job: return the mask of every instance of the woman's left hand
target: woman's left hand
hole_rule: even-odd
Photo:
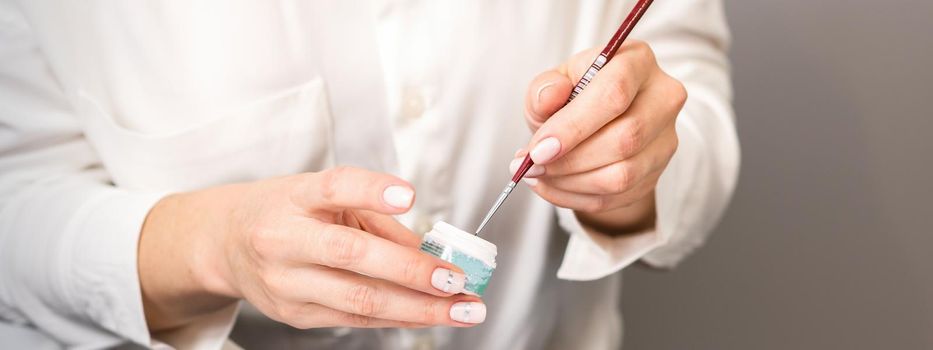
[[[654,224],[654,190],[661,174],[671,159],[678,145],[678,138],[675,131],[675,120],[688,97],[682,84],[661,70],[650,47],[644,42],[632,40],[623,45],[615,56],[571,103],[562,109],[574,86],[599,53],[600,49],[591,49],[577,54],[558,68],[542,73],[530,84],[525,100],[526,120],[534,134],[528,146],[518,151],[510,167],[513,174],[529,150],[536,164],[526,173],[526,182],[538,195],[557,206],[574,209],[580,221],[592,229],[609,234],[616,234],[642,230]]]

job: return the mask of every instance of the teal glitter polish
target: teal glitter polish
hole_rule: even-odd
[[[444,222],[437,222],[431,231],[425,233],[421,246],[422,251],[449,262],[461,268],[466,276],[465,290],[467,294],[473,294],[479,296],[483,295],[496,267],[495,259],[497,252],[495,245],[479,237],[461,230]]]

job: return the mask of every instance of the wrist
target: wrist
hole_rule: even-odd
[[[600,212],[590,213],[579,211],[575,211],[577,218],[586,229],[595,231],[610,236],[615,236],[638,233],[654,228],[656,220],[655,195],[654,191],[640,200],[628,206]]]
[[[138,267],[145,312],[150,331],[154,331],[181,326],[191,321],[198,316],[217,310],[235,301],[235,299],[212,290],[216,281],[206,277],[207,261],[218,255],[207,249],[210,231],[204,230],[204,219],[211,217],[210,208],[193,205],[197,198],[197,194],[173,194],[162,199],[154,205],[144,223],[140,237]]]
[[[195,216],[186,220],[188,227],[184,230],[190,238],[189,252],[186,256],[187,265],[191,267],[191,275],[198,292],[221,297],[232,298],[242,298],[236,286],[234,275],[228,263],[226,248],[230,246],[225,240],[231,236],[231,229],[234,225],[230,222],[229,217],[236,206],[231,185],[180,195],[179,199],[182,203],[178,206],[183,210],[182,217]]]

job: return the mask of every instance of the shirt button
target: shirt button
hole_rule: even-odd
[[[423,115],[426,106],[425,103],[425,99],[422,93],[417,89],[413,87],[405,87],[403,91],[401,103],[401,116],[407,119],[415,119]]]

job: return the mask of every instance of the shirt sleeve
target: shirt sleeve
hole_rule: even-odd
[[[661,268],[671,268],[701,245],[720,219],[734,191],[739,169],[739,146],[732,106],[732,94],[727,55],[729,35],[721,0],[681,2],[655,2],[632,36],[650,43],[662,68],[685,85],[689,98],[675,123],[680,145],[656,187],[657,222],[653,230],[617,237],[610,237],[584,229],[571,209],[557,208],[559,225],[571,235],[558,277],[571,280],[590,280],[605,277],[640,259],[649,265]]]
[[[180,331],[189,335],[181,338],[166,334],[168,343],[151,339],[145,319],[137,269],[137,252],[140,229],[150,209],[164,194],[124,190],[111,184],[109,175],[83,135],[80,123],[36,42],[28,24],[20,12],[4,1],[0,6],[0,321],[14,326],[37,329],[67,347],[105,348],[129,341],[144,346],[200,344],[219,349],[227,337],[236,311],[235,307],[221,310]],[[190,329],[204,329],[199,334]]]

